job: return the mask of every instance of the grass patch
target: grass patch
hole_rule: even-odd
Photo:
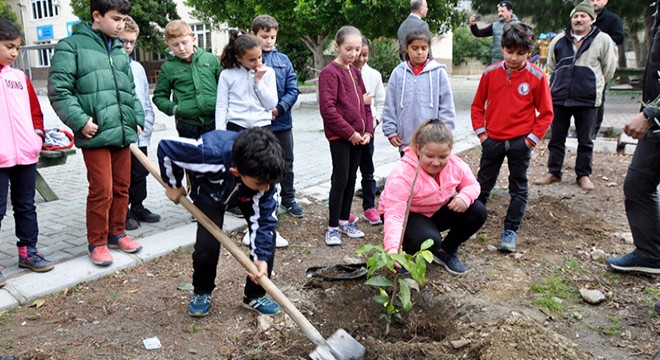
[[[602,333],[606,335],[612,336],[620,334],[622,331],[622,327],[621,323],[619,319],[615,317],[611,317],[610,319],[611,323],[609,325],[603,326],[598,326],[598,330]]]
[[[654,288],[646,287],[645,287],[643,291],[645,294],[656,297],[660,297],[660,290]]]
[[[565,304],[556,299],[567,300],[573,300],[578,298],[578,293],[568,281],[555,276],[551,276],[543,279],[542,283],[535,283],[530,286],[530,290],[535,294],[533,297],[532,302],[539,307],[546,309],[552,312],[563,312],[567,309]]]

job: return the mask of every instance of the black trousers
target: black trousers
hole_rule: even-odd
[[[17,165],[6,168],[0,168],[0,227],[6,212],[9,194],[12,202],[15,225],[15,234],[18,239],[17,246],[25,246],[36,247],[39,233],[35,201],[36,179],[36,163],[29,165]]]
[[[147,196],[147,183],[146,179],[148,175],[148,171],[131,152],[131,177],[129,189],[129,205],[132,207],[140,207]],[[138,147],[143,154],[148,155],[147,147]]]
[[[359,167],[362,177],[361,181],[363,204],[362,203],[363,210],[367,210],[371,208],[375,208],[376,182],[374,179],[374,175],[375,169],[373,161],[374,147],[374,139],[372,138],[369,144],[363,148]]]
[[[285,155],[286,171],[285,176],[281,183],[281,188],[280,192],[281,200],[281,204],[286,208],[292,205],[295,201],[294,174],[293,170],[294,156],[294,140],[291,128],[286,130],[278,131],[273,132],[276,137],[279,141]]]
[[[660,262],[660,210],[658,188],[660,181],[660,137],[649,133],[643,139],[639,140],[624,182],[624,189],[626,213],[633,237],[637,253],[640,257],[658,262]]]
[[[477,179],[481,187],[481,192],[478,200],[485,205],[491,192],[495,185],[505,156],[508,160],[509,174],[508,178],[510,201],[504,221],[504,230],[510,230],[517,231],[520,226],[526,208],[526,204],[528,197],[528,185],[527,172],[531,156],[531,149],[528,148],[525,142],[525,135],[521,137],[500,141],[487,138],[482,144],[482,154]]]
[[[199,222],[197,228],[196,241],[192,255],[193,263],[193,285],[195,294],[209,294],[215,289],[215,280],[217,273],[217,266],[221,247],[219,241],[207,230]],[[224,208],[209,205],[202,201],[196,201],[195,204],[200,210],[210,218],[213,223],[222,228],[224,217]],[[265,290],[246,276],[246,283],[244,289],[244,296],[248,298],[260,297],[266,294]],[[245,216],[249,226],[249,217],[255,213],[249,203],[239,203],[239,207]],[[272,245],[272,250],[273,256],[268,263],[268,277],[270,278],[273,266],[275,250],[275,232],[273,232]],[[237,266],[235,271],[242,271],[241,267]]]
[[[439,209],[431,218],[417,213],[410,213],[404,235],[403,244],[403,250],[409,254],[413,254],[420,250],[421,244],[428,239],[432,239],[435,245],[431,248],[433,252],[441,249],[450,254],[456,252],[459,246],[466,241],[482,227],[486,220],[487,216],[487,210],[484,204],[477,200],[464,212],[460,213],[448,209],[448,204]],[[443,242],[440,232],[448,229],[449,231]]]
[[[354,145],[350,142],[342,139],[330,141],[330,150],[332,161],[331,189],[329,195],[329,227],[337,227],[339,224],[339,220],[348,220],[350,215],[358,167],[360,163],[363,149],[366,150],[364,145]]]
[[[548,145],[549,152],[548,165],[548,171],[557,177],[561,179],[562,175],[562,170],[565,154],[565,144],[572,116],[574,117],[575,126],[578,142],[577,155],[575,169],[577,179],[583,176],[590,176],[592,172],[593,144],[593,139],[592,137],[598,108],[590,107],[567,107],[558,105],[554,105],[554,117],[551,128],[551,138]]]

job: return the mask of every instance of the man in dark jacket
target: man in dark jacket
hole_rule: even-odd
[[[409,15],[401,24],[398,30],[397,35],[400,46],[400,52],[401,60],[404,61],[405,59],[406,36],[411,32],[417,30],[421,30],[427,32],[432,37],[428,24],[422,19],[426,17],[428,10],[428,4],[426,0],[411,0],[410,5],[411,11]],[[430,48],[428,58],[433,59],[432,51]]]
[[[617,46],[623,44],[624,38],[624,34],[622,22],[619,16],[608,11],[605,6],[606,6],[609,0],[592,0],[595,12],[597,16],[594,25],[602,31],[610,36]],[[598,111],[593,136],[591,136],[595,139],[598,133],[602,123],[604,114],[605,91],[603,91],[602,103]]]
[[[508,22],[517,23],[518,19],[514,12],[513,6],[511,1],[505,0],[499,2],[497,6],[498,18],[499,20],[487,26],[486,28],[480,29],[477,24],[477,16],[473,14],[470,16],[469,21],[470,29],[473,35],[477,37],[485,37],[492,36],[492,50],[491,52],[492,56],[491,63],[502,61],[503,57],[501,46],[501,38],[504,31],[504,27]]]
[[[651,32],[654,38],[647,62],[644,79],[643,94],[642,100],[645,105],[640,112],[628,120],[624,127],[624,133],[639,140],[624,182],[624,192],[626,213],[635,244],[635,250],[622,257],[612,257],[607,259],[608,265],[617,271],[653,274],[660,275],[660,205],[658,199],[658,186],[660,182],[660,27],[660,2],[656,2],[656,8],[654,25]],[[660,301],[655,308],[660,312]]]

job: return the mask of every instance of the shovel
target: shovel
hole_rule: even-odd
[[[312,360],[336,360],[361,359],[365,352],[365,347],[356,340],[343,329],[339,329],[326,340],[301,312],[294,305],[272,282],[267,276],[263,276],[257,281],[265,290],[283,309],[301,329],[309,340],[318,347],[309,355]],[[228,236],[185,196],[181,196],[178,201],[185,209],[195,217],[200,224],[206,228],[249,273],[257,273],[257,269],[253,262],[248,258]],[[136,145],[132,144],[130,148],[131,152],[161,185],[167,189],[168,185],[163,182],[159,171],[139,149]]]

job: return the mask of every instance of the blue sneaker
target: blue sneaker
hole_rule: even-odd
[[[288,206],[286,206],[286,208],[289,214],[294,217],[300,218],[304,216],[304,212],[295,201]]]
[[[660,301],[658,301],[655,305],[655,311],[659,313],[660,313]]]
[[[511,230],[504,230],[501,235],[501,238],[498,250],[504,252],[516,252],[516,243],[517,235],[515,231]]]
[[[188,314],[193,317],[202,317],[207,316],[210,310],[211,304],[211,294],[193,294],[192,299],[188,307]]]
[[[6,280],[4,276],[0,270],[0,288],[4,287],[6,284]]]
[[[242,305],[246,308],[253,310],[263,315],[275,315],[282,312],[282,308],[278,304],[272,300],[266,295],[261,297],[249,298],[244,298]]]
[[[642,258],[634,251],[622,257],[611,257],[606,260],[609,266],[616,271],[629,272],[637,272],[654,275],[660,275],[660,261],[647,260]]]
[[[451,254],[446,253],[443,249],[438,251],[433,252],[434,263],[441,265],[450,273],[456,275],[461,275],[466,274],[468,270],[464,265],[458,258],[455,252]]]
[[[28,256],[24,258],[19,255],[18,266],[20,268],[26,268],[31,270],[35,272],[48,272],[54,268],[52,262],[44,258],[43,255],[38,252],[28,252]]]

